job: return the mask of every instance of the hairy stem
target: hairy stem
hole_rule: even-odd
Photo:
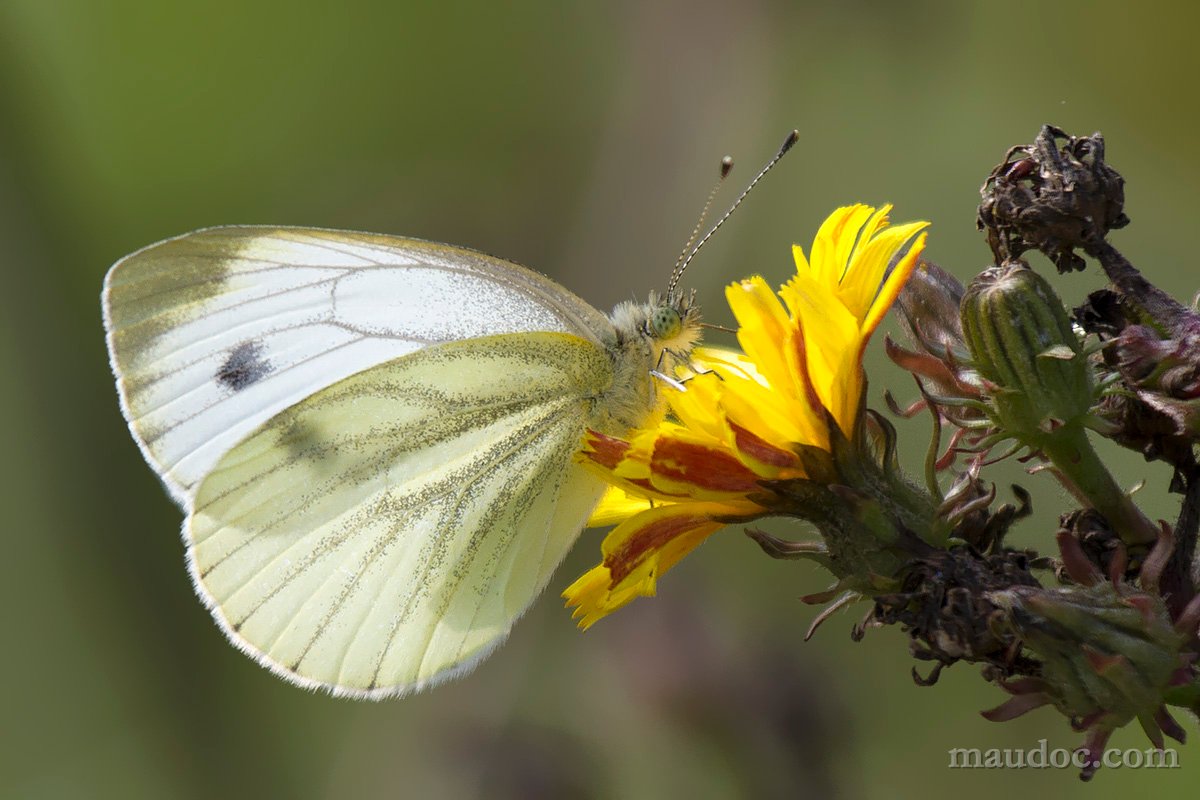
[[[1121,539],[1128,545],[1150,545],[1158,539],[1158,529],[1141,511],[1119,486],[1095,451],[1082,428],[1074,426],[1057,431],[1055,435],[1047,438],[1042,445],[1043,452],[1089,504],[1103,515]]]

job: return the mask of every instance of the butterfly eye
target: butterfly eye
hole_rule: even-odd
[[[660,306],[653,312],[650,321],[653,336],[657,339],[668,339],[676,336],[682,331],[682,322],[679,312],[671,306]]]

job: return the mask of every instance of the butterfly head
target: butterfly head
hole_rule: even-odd
[[[670,375],[676,365],[686,363],[693,348],[700,338],[700,312],[693,292],[662,295],[653,291],[646,303],[623,303],[613,310],[611,319],[620,339],[628,342],[641,341],[650,351],[652,367]]]
[[[668,346],[672,345],[689,349],[699,337],[700,327],[700,312],[695,300],[695,291],[685,293],[670,293],[662,297],[656,292],[651,292],[647,306],[649,312],[645,331],[651,338]]]
[[[700,339],[700,311],[695,299],[695,292],[680,293],[670,292],[663,296],[653,291],[642,309],[645,316],[640,330],[650,343],[655,363],[661,365],[662,371],[671,374],[676,365],[686,363],[692,349]]]

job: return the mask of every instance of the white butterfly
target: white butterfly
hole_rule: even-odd
[[[690,298],[673,293],[644,305],[624,304],[607,317],[551,280],[511,263],[460,248],[391,236],[300,228],[226,227],[201,230],[152,245],[117,262],[106,277],[102,299],[109,352],[123,411],[144,455],[187,515],[182,531],[195,588],[233,643],[288,680],[346,696],[378,698],[411,692],[467,671],[496,647],[543,587],[575,539],[605,487],[574,460],[586,428],[618,435],[660,413],[652,371],[672,374],[698,339],[699,316]]]

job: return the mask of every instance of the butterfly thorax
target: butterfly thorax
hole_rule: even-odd
[[[626,302],[616,306],[610,316],[615,339],[607,348],[614,363],[613,387],[597,406],[605,411],[604,419],[595,421],[603,432],[616,434],[640,426],[664,413],[663,395],[655,385],[655,373],[670,378],[675,377],[677,367],[687,364],[692,350],[700,338],[700,313],[692,294],[662,297],[652,292],[647,303]]]

